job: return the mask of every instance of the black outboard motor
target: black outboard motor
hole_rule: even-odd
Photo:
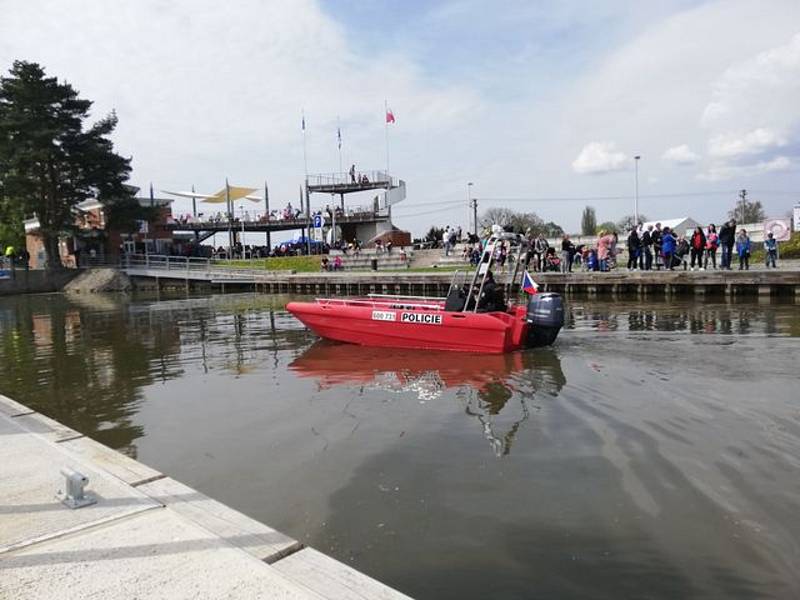
[[[528,330],[526,343],[527,347],[537,347],[551,345],[555,340],[564,323],[564,313],[562,297],[556,293],[540,293],[532,296],[528,304],[527,313]]]

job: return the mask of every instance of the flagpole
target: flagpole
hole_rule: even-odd
[[[305,121],[304,108],[302,111],[302,121],[303,143],[304,170],[306,182],[308,179],[307,154],[306,131],[306,125]]]
[[[342,174],[343,172],[342,149],[342,141],[340,123],[340,119],[337,115],[337,138],[338,142],[339,164],[339,173]]]
[[[389,153],[388,114],[388,102],[385,98],[384,122],[385,128],[386,159],[386,174],[389,178]]]
[[[266,235],[266,243],[268,253],[271,249],[271,237],[269,227],[270,219],[269,195],[267,182],[266,179],[264,183],[265,205],[265,222],[267,226]]]
[[[232,206],[230,198],[230,192],[228,179],[226,177],[225,184],[225,188],[226,208],[228,215],[228,251],[227,258],[232,260],[233,244],[233,230],[232,226],[233,222]]]

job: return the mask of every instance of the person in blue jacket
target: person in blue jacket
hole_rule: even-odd
[[[769,268],[771,263],[772,268],[776,268],[777,250],[777,240],[774,239],[773,233],[769,232],[767,239],[764,240],[763,245],[765,250],[766,256],[766,267]]]
[[[749,261],[751,245],[750,240],[745,229],[741,229],[736,239],[736,248],[739,259],[739,270],[746,269],[744,270],[749,270]]]
[[[665,269],[674,270],[673,263],[673,259],[676,248],[676,239],[672,231],[669,227],[665,227],[662,232],[661,241],[661,249],[664,260]]]

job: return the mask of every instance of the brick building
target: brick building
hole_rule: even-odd
[[[59,239],[59,247],[62,264],[69,268],[92,262],[116,261],[122,251],[159,254],[168,253],[173,241],[173,234],[166,226],[172,222],[171,199],[142,197],[135,198],[144,207],[153,207],[157,209],[155,218],[150,222],[140,222],[138,231],[132,234],[108,229],[105,210],[102,204],[94,199],[89,199],[77,205],[75,225],[77,229],[74,235]],[[39,221],[35,217],[25,221],[26,247],[30,257],[30,268],[44,268],[46,259],[43,240],[39,232]]]

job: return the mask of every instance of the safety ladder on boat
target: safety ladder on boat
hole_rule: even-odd
[[[498,244],[508,242],[510,247],[517,246],[516,257],[509,253],[508,258],[514,261],[514,269],[510,278],[505,284],[505,297],[509,299],[514,284],[521,275],[520,268],[522,264],[523,252],[527,251],[528,241],[520,235],[501,231],[494,231],[484,245],[479,263],[472,277],[471,283],[467,284],[467,272],[463,273],[463,283],[458,283],[460,271],[454,273],[448,292],[448,296],[455,290],[461,289],[467,293],[462,312],[477,312],[487,279],[496,260],[496,252]]]

